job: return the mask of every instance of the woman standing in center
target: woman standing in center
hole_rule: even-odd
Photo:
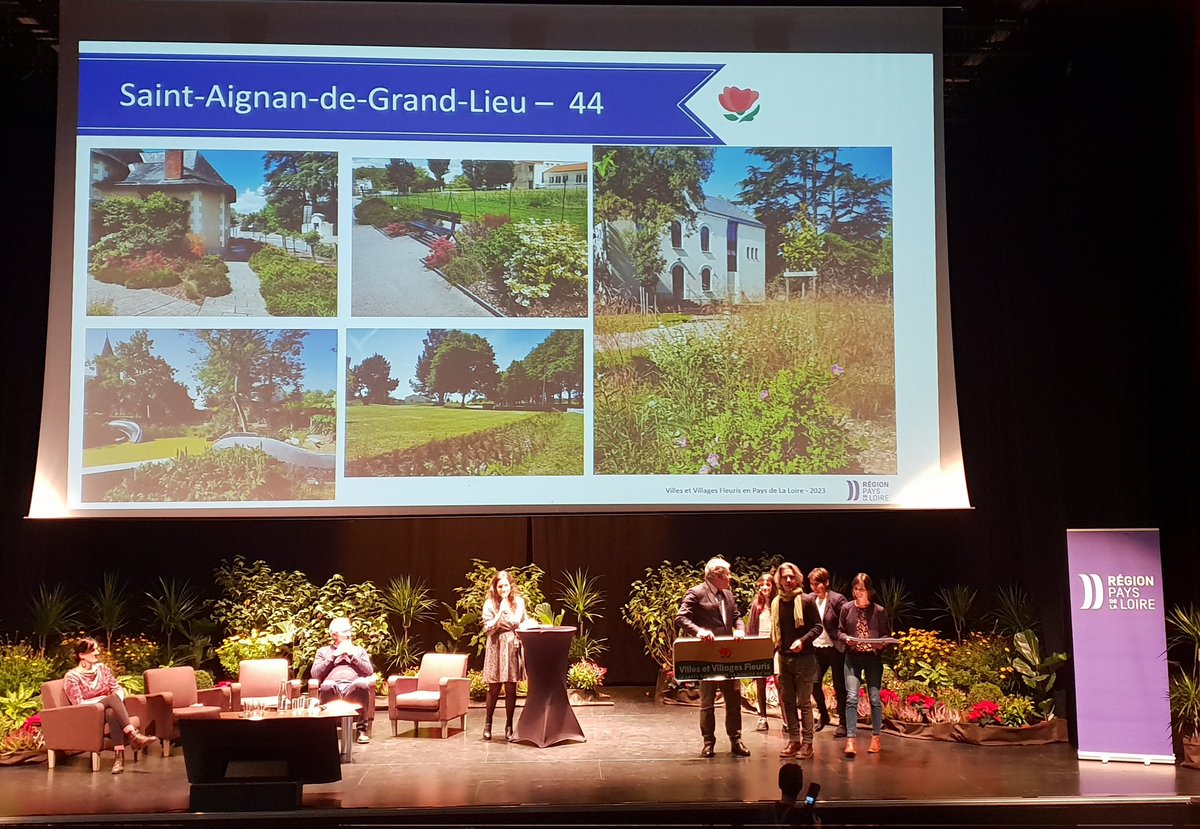
[[[490,740],[494,713],[501,686],[504,685],[506,722],[505,738],[511,741],[516,701],[516,688],[518,681],[525,679],[519,641],[516,635],[517,630],[530,624],[524,601],[513,584],[506,569],[494,573],[482,611],[483,627],[486,637],[483,677],[487,684],[486,717],[483,739]]]

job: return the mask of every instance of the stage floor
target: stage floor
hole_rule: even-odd
[[[743,737],[753,756],[734,759],[722,734],[715,759],[701,759],[697,708],[653,704],[644,688],[612,688],[614,705],[575,708],[588,741],[543,749],[482,739],[483,710],[471,708],[465,732],[455,729],[442,741],[439,728],[427,726],[414,738],[408,722],[394,738],[382,706],[370,745],[358,746],[339,783],[305,786],[301,816],[368,822],[405,817],[406,823],[469,822],[486,813],[493,822],[512,823],[536,815],[604,824],[621,824],[620,814],[661,815],[664,822],[687,823],[694,814],[734,816],[716,822],[752,823],[757,808],[777,797],[778,753],[785,743],[780,720],[772,717],[768,733],[754,732],[755,716],[743,714]],[[827,819],[893,803],[895,809],[983,804],[996,808],[1043,805],[1070,808],[1108,804],[1117,807],[1158,805],[1193,815],[1200,800],[1200,771],[1167,766],[1078,761],[1069,743],[1038,747],[986,747],[912,740],[884,734],[882,754],[869,756],[860,730],[860,755],[846,760],[831,727],[816,735],[816,757],[803,763],[806,781],[819,782]],[[86,756],[71,757],[50,772],[44,764],[0,768],[0,823],[24,823],[39,817],[79,818],[116,817],[121,823],[187,820],[189,788],[180,751],[168,759],[154,754],[113,778],[107,756],[99,773],[92,773]]]

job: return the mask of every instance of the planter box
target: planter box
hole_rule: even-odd
[[[931,724],[904,722],[885,718],[884,727],[889,732],[916,739],[952,741],[980,745],[1041,745],[1057,742],[1067,742],[1068,736],[1066,720],[1058,719],[1022,727],[990,726],[981,726],[969,723],[939,723]]]
[[[1200,769],[1200,736],[1195,736],[1184,738],[1182,742],[1182,766],[1187,768],[1196,769]]]
[[[572,706],[614,705],[611,696],[603,693],[595,689],[590,689],[586,690],[582,689],[568,688],[568,698]]]
[[[1068,738],[1067,722],[1061,718],[1032,725],[1017,727],[993,726],[980,726],[968,723],[959,723],[954,726],[953,740],[978,745],[1041,745],[1057,742],[1066,742]]]
[[[884,730],[890,732],[915,739],[928,740],[953,741],[953,729],[956,724],[946,723],[918,723],[884,718]]]
[[[0,766],[47,762],[48,754],[45,748],[41,749],[24,750],[5,754],[0,754]]]

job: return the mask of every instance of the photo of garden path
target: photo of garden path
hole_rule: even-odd
[[[90,211],[87,289],[88,316],[274,316],[329,317],[337,314],[337,154],[203,150],[95,149],[91,151]]]
[[[422,317],[420,316],[586,317],[588,308],[588,162],[489,160],[355,158],[351,312],[354,316]]]
[[[598,474],[897,474],[890,148],[599,148],[595,149],[594,471]]]
[[[87,354],[84,397],[82,500],[93,502],[179,502],[332,500],[335,486],[337,332],[333,330],[105,330],[91,329],[84,334]]]
[[[583,475],[584,468],[583,331],[574,329],[544,330],[371,329],[347,331],[346,477],[375,477],[517,475]]]

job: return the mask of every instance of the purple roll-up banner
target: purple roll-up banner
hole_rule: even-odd
[[[1067,543],[1070,589],[1078,744],[1079,759],[1173,763],[1166,654],[1165,614],[1158,530],[1113,530],[1067,530]]]

